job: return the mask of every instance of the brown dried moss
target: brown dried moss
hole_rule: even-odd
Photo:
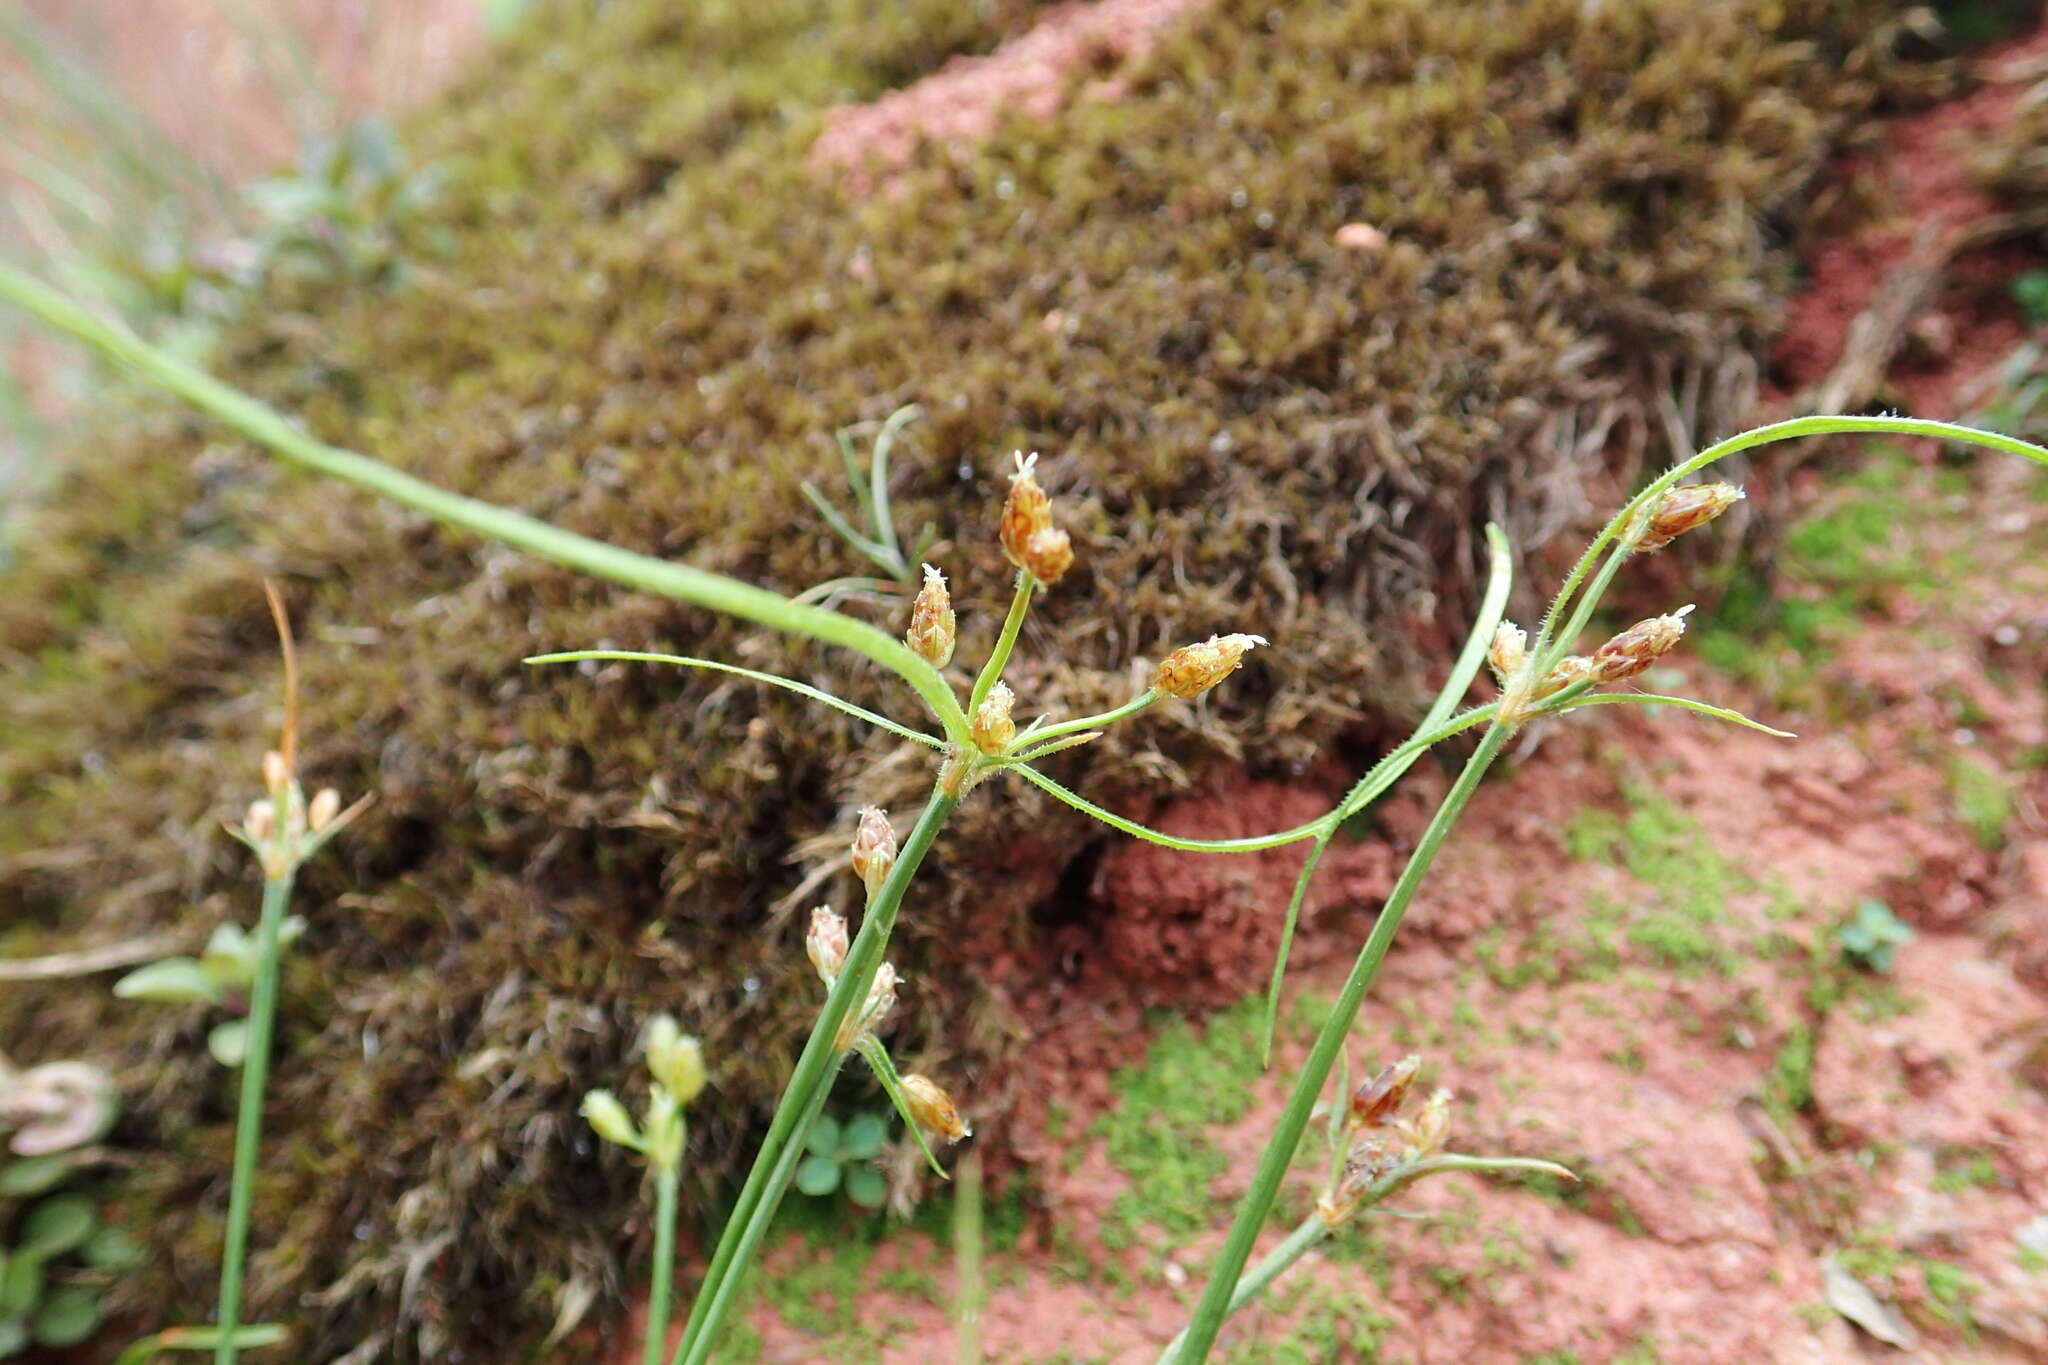
[[[1220,4],[1130,73],[1121,102],[1077,105],[1049,127],[1018,119],[967,155],[929,148],[896,193],[857,203],[805,172],[804,152],[831,100],[872,96],[1000,36],[949,0],[900,5],[622,1],[589,14],[565,5],[413,127],[414,153],[451,173],[433,224],[453,245],[395,293],[279,289],[220,366],[326,435],[446,484],[630,546],[793,590],[851,568],[796,491],[832,468],[828,429],[916,399],[930,414],[897,448],[901,520],[946,529],[967,658],[991,637],[1005,574],[987,530],[1008,449],[1036,447],[1081,559],[1027,637],[1012,678],[1026,707],[1097,707],[1125,696],[1131,660],[1219,630],[1258,630],[1275,645],[1207,705],[1151,719],[1066,770],[1100,796],[1136,801],[1225,754],[1284,776],[1360,714],[1410,712],[1426,658],[1413,633],[1452,630],[1467,605],[1477,523],[1500,514],[1531,541],[1576,515],[1574,469],[1614,446],[1658,454],[1657,389],[1688,373],[1709,380],[1701,427],[1729,428],[1791,269],[1780,249],[1818,169],[1880,94],[1857,50],[1882,7],[1808,2]],[[645,669],[533,673],[521,655],[573,645],[678,646],[813,678],[866,705],[902,709],[906,693],[846,659],[563,574],[287,472],[176,412],[149,409],[93,443],[7,576],[0,626],[14,678],[0,704],[0,910],[20,947],[249,914],[247,870],[216,824],[246,798],[275,714],[276,673],[255,572],[286,578],[304,639],[309,776],[381,801],[304,884],[312,931],[289,977],[253,1276],[259,1315],[316,1322],[304,1359],[371,1341],[377,1358],[491,1358],[545,1326],[571,1282],[617,1296],[626,1252],[645,1248],[633,1170],[595,1150],[574,1114],[583,1087],[622,1079],[635,1018],[668,1007],[705,1035],[716,1075],[696,1123],[696,1208],[740,1157],[815,1002],[793,922],[768,911],[802,876],[790,853],[868,800],[912,802],[927,773],[855,724],[753,689]],[[137,1303],[174,1321],[207,1307],[229,1129],[227,1085],[167,1014],[75,990],[0,999],[0,1043],[21,1056],[77,1048],[125,1062],[141,1148],[133,1205],[162,1254]],[[1020,824],[1071,864],[1101,836],[1011,790],[975,801],[903,918],[913,992],[898,1045],[975,1087],[973,1063],[1017,1046],[1020,1026],[961,969],[920,979],[965,916],[1024,908],[972,874]],[[1376,253],[1333,245],[1353,220],[1386,233]]]

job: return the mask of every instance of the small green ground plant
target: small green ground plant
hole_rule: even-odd
[[[2048,449],[1954,424],[1895,417],[1813,416],[1743,432],[1689,457],[1647,484],[1614,515],[1573,566],[1533,634],[1503,619],[1512,559],[1502,533],[1490,530],[1493,570],[1479,614],[1449,679],[1415,733],[1381,760],[1325,816],[1269,835],[1215,841],[1164,834],[1103,808],[1060,785],[1036,764],[1156,707],[1196,699],[1228,678],[1263,640],[1250,634],[1219,635],[1169,653],[1130,700],[1095,715],[1016,721],[1018,700],[1004,676],[1034,602],[1066,577],[1075,553],[1029,460],[1019,456],[996,534],[1016,574],[1011,605],[993,649],[977,668],[953,675],[954,616],[945,576],[927,565],[902,637],[823,606],[782,596],[715,573],[622,550],[487,503],[449,493],[368,458],[309,438],[282,415],[97,317],[19,273],[0,268],[0,295],[295,463],[377,493],[445,522],[580,570],[855,652],[897,675],[926,706],[917,724],[873,712],[801,682],[710,659],[592,649],[544,656],[531,662],[637,661],[712,670],[781,686],[929,749],[934,772],[930,799],[902,835],[881,811],[864,811],[851,850],[868,901],[856,935],[829,906],[814,911],[805,946],[828,992],[695,1296],[672,1362],[704,1365],[731,1322],[740,1289],[806,1156],[828,1093],[847,1056],[860,1051],[917,1135],[966,1136],[956,1105],[935,1082],[897,1075],[878,1036],[894,1004],[899,979],[886,954],[905,895],[945,822],[977,787],[1014,776],[1124,833],[1188,853],[1233,854],[1307,843],[1261,1023],[1260,1058],[1268,1058],[1293,928],[1321,854],[1336,833],[1431,749],[1471,730],[1479,737],[1414,849],[1314,1037],[1189,1323],[1159,1359],[1185,1365],[1209,1359],[1223,1324],[1343,1224],[1435,1170],[1562,1169],[1447,1152],[1450,1096],[1441,1090],[1410,1106],[1417,1063],[1405,1059],[1351,1091],[1340,1070],[1345,1041],[1408,908],[1476,788],[1516,733],[1553,717],[1603,704],[1670,706],[1780,734],[1724,708],[1691,698],[1602,689],[1639,677],[1680,643],[1690,606],[1636,623],[1583,654],[1575,651],[1623,567],[1716,517],[1741,494],[1726,484],[1685,482],[1720,459],[1778,442],[1837,433],[1927,437],[1998,450],[2048,465]],[[278,932],[295,862],[309,850],[278,835],[296,811],[289,755],[266,769],[274,825],[245,831],[266,864],[266,893],[257,982],[223,1284],[223,1328],[231,1333],[271,1011]],[[1254,1267],[1250,1260],[1319,1106],[1329,1119],[1330,1147],[1315,1211]],[[1492,666],[1499,700],[1459,710],[1482,667]],[[875,534],[855,533],[880,546],[882,507],[863,505]],[[670,1267],[659,1263],[655,1296],[665,1304]],[[650,1331],[646,1358],[657,1360],[662,1337]],[[618,1136],[648,1141],[627,1119]]]

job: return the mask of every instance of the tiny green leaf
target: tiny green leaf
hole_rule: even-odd
[[[8,1358],[17,1354],[28,1345],[30,1340],[28,1326],[24,1318],[18,1317],[0,1319],[0,1358]]]
[[[221,996],[213,977],[199,961],[185,957],[172,957],[148,964],[122,977],[112,988],[116,997],[170,1003],[219,1003]]]
[[[831,1194],[839,1187],[841,1176],[840,1165],[827,1156],[812,1155],[805,1158],[798,1167],[795,1182],[798,1189],[809,1196],[820,1197]]]
[[[879,1154],[886,1140],[887,1130],[883,1119],[874,1113],[862,1113],[855,1116],[845,1127],[840,1138],[839,1149],[842,1159],[850,1161],[868,1161]]]
[[[237,1019],[218,1024],[209,1032],[207,1042],[209,1052],[220,1065],[232,1069],[240,1067],[246,1055],[248,1035],[247,1020]]]
[[[45,1298],[33,1319],[32,1330],[36,1343],[49,1347],[69,1347],[84,1342],[96,1332],[104,1320],[104,1310],[100,1295],[94,1290],[78,1285],[66,1285],[55,1290]]]
[[[7,1263],[4,1273],[0,1273],[0,1320],[24,1317],[32,1311],[42,1296],[45,1279],[44,1260],[17,1250]]]
[[[885,1202],[887,1193],[886,1183],[882,1175],[872,1166],[862,1165],[848,1168],[845,1174],[846,1191],[850,1200],[864,1208],[873,1209],[878,1208]]]
[[[80,1257],[91,1268],[118,1272],[135,1269],[147,1262],[147,1251],[127,1232],[119,1227],[103,1226],[86,1241],[80,1249]]]
[[[838,1152],[841,1140],[841,1129],[838,1121],[828,1115],[820,1115],[814,1122],[807,1136],[805,1145],[809,1151],[820,1157],[831,1158]]]
[[[18,1254],[26,1257],[46,1259],[68,1252],[84,1243],[98,1225],[98,1217],[92,1201],[81,1195],[61,1195],[41,1201],[31,1210],[22,1225]]]
[[[76,1167],[76,1161],[70,1153],[51,1153],[46,1155],[15,1159],[0,1171],[0,1196],[23,1197],[42,1194],[60,1185]]]
[[[253,982],[257,965],[255,947],[240,926],[230,921],[216,926],[199,960],[207,975],[217,988],[248,989]]]

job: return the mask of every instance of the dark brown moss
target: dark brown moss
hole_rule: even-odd
[[[834,468],[828,430],[918,400],[930,414],[897,448],[901,520],[944,529],[967,659],[987,647],[1006,578],[990,529],[1007,451],[1035,447],[1080,559],[1029,633],[1012,677],[1026,710],[1121,701],[1132,660],[1217,631],[1256,630],[1275,642],[1225,690],[1076,756],[1067,771],[1100,796],[1133,801],[1226,754],[1287,774],[1361,713],[1409,714],[1432,659],[1414,632],[1453,633],[1469,603],[1477,524],[1492,514],[1532,541],[1578,516],[1574,468],[1615,449],[1661,456],[1656,390],[1677,374],[1740,375],[1770,331],[1791,267],[1780,249],[1818,169],[1878,98],[1856,48],[1883,7],[1814,3],[1218,4],[1148,60],[1119,104],[1081,104],[1049,126],[1016,120],[971,154],[931,148],[895,193],[859,203],[806,174],[802,153],[831,100],[869,96],[998,38],[963,5],[564,5],[412,127],[413,154],[450,178],[429,225],[452,244],[393,293],[278,286],[219,366],[326,435],[449,485],[623,544],[791,590],[854,568],[796,491]],[[11,683],[0,705],[0,910],[20,947],[250,914],[247,869],[216,823],[246,799],[276,717],[276,671],[255,574],[285,578],[303,632],[309,776],[381,800],[304,884],[312,931],[290,977],[259,1217],[256,1312],[305,1324],[308,1360],[371,1341],[376,1358],[489,1359],[543,1331],[571,1284],[615,1302],[646,1241],[634,1170],[595,1148],[574,1114],[582,1088],[626,1081],[635,1019],[667,1007],[706,1037],[715,1083],[694,1117],[695,1207],[709,1211],[782,1077],[816,997],[793,920],[769,912],[802,876],[790,853],[868,801],[909,806],[929,774],[854,723],[760,691],[645,669],[531,671],[521,655],[581,644],[684,648],[790,672],[902,715],[908,694],[844,658],[560,573],[288,472],[180,414],[154,409],[103,432],[41,519],[0,601]],[[0,998],[0,1043],[23,1056],[77,1048],[123,1061],[141,1150],[131,1205],[161,1254],[131,1307],[189,1321],[208,1307],[229,1131],[227,1086],[174,1015],[73,989]],[[995,787],[970,806],[905,915],[903,1054],[944,1057],[963,1095],[1021,1027],[962,970],[922,977],[965,916],[987,913],[977,853],[1022,824],[1075,858],[1100,836],[1024,795]],[[1740,384],[1718,383],[1703,428],[1740,419]],[[1350,220],[1387,233],[1376,254],[1332,244]]]

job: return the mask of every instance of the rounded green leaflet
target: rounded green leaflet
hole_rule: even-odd
[[[841,1132],[840,1124],[828,1115],[820,1115],[812,1126],[806,1138],[805,1144],[809,1151],[821,1158],[831,1158],[839,1151]]]
[[[848,1168],[844,1176],[847,1195],[856,1204],[869,1209],[879,1208],[886,1200],[887,1191],[885,1179],[873,1166],[863,1165]]]
[[[886,1140],[887,1131],[883,1118],[871,1112],[857,1115],[846,1124],[839,1137],[839,1156],[845,1161],[868,1161],[879,1154]]]
[[[102,1225],[79,1249],[80,1258],[91,1268],[118,1272],[135,1269],[147,1261],[147,1253],[144,1247],[123,1228]]]
[[[148,964],[122,977],[112,988],[117,997],[169,1003],[219,1003],[220,990],[214,979],[199,961],[185,957],[175,957]]]
[[[51,1153],[46,1155],[15,1159],[0,1171],[0,1196],[24,1197],[42,1194],[60,1185],[75,1168],[76,1162],[69,1153]]]
[[[17,1251],[8,1260],[4,1273],[0,1273],[0,1320],[25,1317],[41,1299],[46,1276],[43,1259]]]
[[[17,1255],[24,1258],[50,1259],[83,1245],[99,1223],[95,1207],[89,1199],[79,1195],[63,1195],[44,1200],[32,1209],[22,1225]]]
[[[68,1347],[84,1342],[98,1330],[104,1320],[104,1308],[100,1295],[95,1291],[79,1285],[67,1285],[55,1290],[45,1299],[32,1320],[32,1333],[37,1344],[50,1347]]]
[[[841,1169],[838,1163],[829,1157],[814,1154],[805,1158],[799,1166],[795,1178],[795,1184],[801,1192],[816,1197],[831,1195],[840,1185]]]
[[[241,1067],[246,1055],[248,1043],[248,1022],[241,1018],[220,1023],[209,1031],[207,1043],[209,1052],[220,1065],[232,1069]]]

